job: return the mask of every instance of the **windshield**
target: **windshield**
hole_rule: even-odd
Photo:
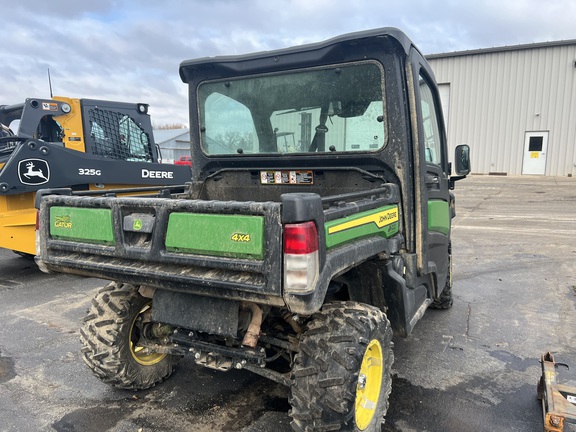
[[[383,97],[383,74],[380,66],[373,62],[347,64],[301,71],[294,71],[223,81],[202,83],[199,88],[199,105],[203,151],[210,155],[282,153],[339,152],[377,151],[385,146],[385,123]]]

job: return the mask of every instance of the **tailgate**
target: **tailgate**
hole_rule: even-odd
[[[54,195],[43,197],[40,214],[40,233],[38,263],[43,270],[71,273],[200,294],[249,300],[258,300],[281,305],[281,239],[280,203],[268,202],[234,202],[128,197],[92,198]]]

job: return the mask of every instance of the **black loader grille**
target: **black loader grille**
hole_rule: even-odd
[[[96,108],[89,110],[90,138],[92,142],[92,154],[111,159],[133,161],[152,161],[152,147],[149,135],[128,115],[118,112]]]

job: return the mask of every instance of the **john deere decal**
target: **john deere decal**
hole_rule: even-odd
[[[330,235],[338,232],[368,224],[375,224],[378,229],[398,221],[398,210],[396,206],[395,208],[385,210],[370,214],[344,222],[334,226],[329,227],[328,232]]]
[[[331,248],[361,238],[375,235],[389,238],[397,233],[399,228],[399,213],[397,205],[391,205],[364,212],[348,217],[343,218],[325,223],[326,241],[326,247]]]
[[[29,185],[40,185],[48,182],[50,178],[50,171],[48,163],[44,160],[40,159],[26,159],[19,161],[18,170],[19,179],[22,184]]]

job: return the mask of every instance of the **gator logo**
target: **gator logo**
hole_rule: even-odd
[[[54,226],[57,228],[70,229],[72,228],[72,223],[71,218],[68,214],[64,216],[55,216]]]

